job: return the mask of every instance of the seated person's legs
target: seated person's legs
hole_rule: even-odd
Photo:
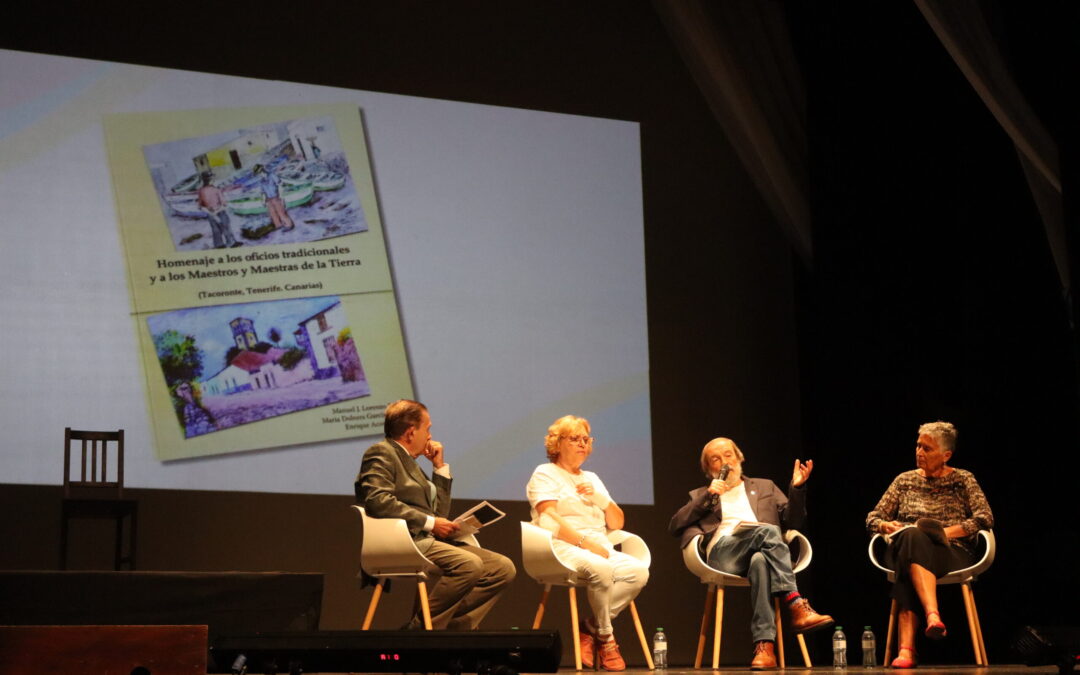
[[[771,576],[768,563],[765,556],[760,552],[751,555],[747,577],[750,581],[751,604],[752,608],[751,629],[751,634],[753,642],[766,641],[774,641],[776,637],[775,622],[775,616],[772,599],[773,593],[770,581]]]
[[[614,552],[609,559],[613,569],[612,585],[610,593],[610,619],[615,618],[635,599],[648,582],[650,570],[637,559],[625,553]]]
[[[624,670],[626,666],[613,635],[611,620],[621,612],[637,595],[648,580],[648,569],[632,556],[614,551],[606,558],[587,552],[581,552],[578,556],[577,570],[587,581],[587,596],[594,616],[582,622],[581,627],[582,664],[586,667],[593,667],[596,658],[603,670],[614,671]]]
[[[438,578],[429,588],[429,601],[433,629],[445,629],[457,613],[459,605],[484,576],[484,561],[474,547],[453,544],[435,540],[424,555],[436,565]],[[416,615],[408,627],[418,627],[422,625],[421,619]]]
[[[461,548],[477,556],[481,564],[481,572],[471,589],[458,604],[448,626],[449,630],[475,630],[497,601],[504,587],[516,577],[516,569],[512,561],[505,556],[486,549],[466,545]]]

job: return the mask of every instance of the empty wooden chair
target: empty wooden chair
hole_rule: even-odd
[[[137,521],[137,501],[124,497],[124,430],[112,431],[88,431],[65,428],[64,471],[59,569],[67,569],[69,521],[82,518],[112,519],[116,522],[114,556],[114,568],[119,571],[125,564],[130,571],[136,568]],[[129,523],[127,554],[123,550],[125,520]]]

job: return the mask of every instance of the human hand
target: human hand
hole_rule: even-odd
[[[882,521],[879,525],[879,530],[884,534],[890,534],[902,528],[904,525],[898,521]]]
[[[581,547],[591,552],[604,558],[609,558],[609,552],[607,548],[589,538],[587,538],[582,541]]]
[[[430,440],[422,453],[432,462],[433,467],[437,469],[444,465],[445,463],[443,456],[443,446],[439,441]]]
[[[444,539],[448,538],[455,534],[460,530],[460,526],[456,523],[445,518],[440,517],[436,517],[432,532],[437,538]]]
[[[958,524],[944,528],[947,539],[962,538],[968,536],[962,525]]]
[[[708,488],[709,493],[717,495],[722,495],[730,489],[730,488],[724,480],[718,479],[713,479]]]
[[[796,487],[801,485],[807,481],[813,469],[813,461],[808,459],[805,463],[801,463],[799,459],[795,459],[792,480],[792,485]]]

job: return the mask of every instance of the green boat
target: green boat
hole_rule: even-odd
[[[264,196],[260,189],[256,188],[241,193],[233,198],[229,198],[227,202],[230,211],[238,215],[259,215],[267,212]],[[314,194],[313,186],[311,182],[296,184],[282,181],[281,194],[287,208],[301,206],[310,202]]]

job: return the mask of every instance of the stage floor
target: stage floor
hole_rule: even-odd
[[[1052,666],[1028,667],[1020,664],[996,665],[988,667],[962,666],[920,666],[913,671],[905,671],[882,667],[874,668],[850,667],[846,670],[853,675],[860,673],[896,673],[910,672],[914,675],[1047,675],[1058,673],[1058,669]],[[763,672],[788,673],[837,673],[831,666],[818,666],[810,669],[802,667],[789,667],[782,671],[778,669],[773,671],[752,671],[747,667],[712,670],[705,668],[699,670],[670,668],[665,671],[653,671],[642,668],[630,668],[622,672],[626,675],[655,675],[659,672],[669,675],[726,675],[738,673]],[[561,668],[557,675],[573,675],[578,672],[572,669]],[[329,673],[307,673],[307,675],[333,675]],[[594,671],[579,671],[584,674]],[[365,675],[359,673],[349,675]]]

